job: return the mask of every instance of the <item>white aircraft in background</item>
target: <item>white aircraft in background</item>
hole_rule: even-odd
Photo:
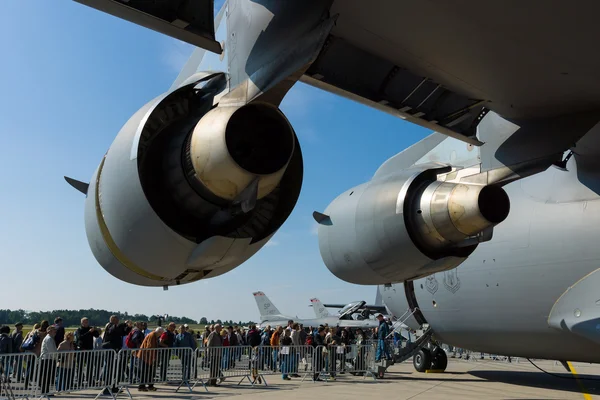
[[[342,309],[339,315],[331,316],[333,315],[324,316],[313,319],[301,319],[287,315],[282,314],[273,304],[264,293],[259,291],[253,293],[256,302],[260,313],[260,327],[264,327],[268,325],[274,327],[279,325],[287,327],[288,321],[292,320],[301,324],[306,327],[323,325],[356,328],[375,328],[379,325],[377,320],[356,320],[351,317],[366,303],[363,301],[350,303]]]
[[[314,310],[316,318],[327,318],[336,317],[336,315],[331,315],[327,309],[328,308],[341,308],[339,314],[343,314],[345,309],[352,307],[354,307],[356,315],[356,320],[367,320],[370,315],[376,315],[380,313],[384,315],[387,321],[392,325],[393,329],[400,333],[403,337],[408,338],[406,331],[409,327],[400,320],[396,320],[395,316],[391,315],[385,305],[379,305],[382,301],[380,293],[378,290],[375,305],[365,305],[364,302],[354,302],[344,306],[337,304],[324,304],[317,298],[310,299],[311,303],[311,306]],[[357,303],[363,303],[361,307],[356,308]],[[376,320],[370,320],[376,322]]]

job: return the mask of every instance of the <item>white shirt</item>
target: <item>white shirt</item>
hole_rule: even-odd
[[[57,352],[57,349],[54,338],[49,335],[46,335],[46,336],[43,340],[41,348],[40,358],[43,359],[51,359],[51,354]]]
[[[292,345],[296,346],[300,346],[301,345],[300,340],[300,332],[295,330],[292,330],[291,333]]]

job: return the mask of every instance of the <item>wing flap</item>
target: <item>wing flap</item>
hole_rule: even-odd
[[[117,17],[188,43],[215,53],[222,53],[222,47],[215,39],[214,17],[214,0],[196,0],[192,1],[176,0],[158,0],[154,1],[134,0],[73,0],[82,4]]]

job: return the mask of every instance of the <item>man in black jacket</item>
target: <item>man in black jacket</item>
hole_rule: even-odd
[[[64,340],[65,334],[65,329],[63,323],[62,317],[58,317],[53,321],[57,331],[54,339],[57,348]]]
[[[250,329],[247,334],[247,338],[246,338],[248,345],[249,345],[254,348],[255,347],[260,346],[261,342],[261,337],[260,332],[256,329],[256,325],[252,325]]]
[[[98,330],[94,327],[90,327],[88,317],[81,318],[81,325],[75,332],[75,345],[78,350],[92,351],[94,347],[94,339],[99,336]],[[85,375],[89,385],[94,362],[90,353],[86,353],[77,356],[78,385],[81,387],[83,382],[83,366],[86,365]]]
[[[21,353],[22,351],[21,346],[23,342],[23,333],[22,331],[23,325],[20,321],[15,325],[15,329],[11,335],[12,343],[12,349],[13,353]],[[23,373],[23,358],[19,357],[16,359],[14,367],[15,369],[14,373],[18,383],[21,382]]]
[[[110,316],[110,322],[106,325],[103,340],[103,349],[113,349],[117,354],[123,345],[123,337],[128,335],[133,326],[132,322],[128,320],[123,323],[119,323],[119,319],[116,315]],[[113,366],[110,356],[107,360],[105,379],[108,380],[112,375],[112,370]],[[122,379],[122,375],[124,370],[124,365],[121,364],[117,366],[117,380],[119,383]],[[117,387],[113,385],[112,392],[117,394],[119,391]],[[111,395],[106,388],[103,394],[107,395]],[[127,358],[123,358],[123,362],[127,362]]]
[[[317,333],[314,336],[313,347],[314,372],[313,381],[320,381],[320,375],[325,365],[325,359],[322,351],[325,348],[326,344],[324,339],[326,334],[324,326],[319,326]]]

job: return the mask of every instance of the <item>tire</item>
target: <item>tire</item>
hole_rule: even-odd
[[[434,370],[440,370],[445,371],[447,367],[448,363],[448,360],[446,352],[442,349],[441,348],[437,348],[433,351],[431,361],[431,369]]]
[[[424,372],[431,368],[431,361],[432,357],[430,351],[427,349],[421,348],[413,357],[413,363],[414,367],[417,372]]]

